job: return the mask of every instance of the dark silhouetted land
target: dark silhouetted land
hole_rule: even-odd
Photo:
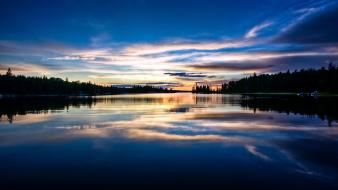
[[[5,75],[0,75],[0,94],[5,95],[106,95],[113,94],[136,93],[162,93],[175,92],[169,89],[159,87],[135,85],[130,88],[123,88],[108,86],[97,85],[90,82],[81,82],[77,81],[69,82],[68,80],[64,80],[60,78],[35,77],[29,77],[21,75],[17,76],[12,74],[12,72],[9,68]]]
[[[207,85],[198,86],[193,88],[193,92],[198,93],[294,93],[318,91],[322,93],[338,94],[338,67],[334,66],[333,64],[329,64],[327,68],[323,67],[319,69],[308,69],[296,70],[292,72],[288,71],[283,73],[281,72],[273,74],[263,74],[259,75],[253,74],[252,76],[241,79],[237,81],[232,81],[223,84],[221,88],[217,90],[213,90]]]

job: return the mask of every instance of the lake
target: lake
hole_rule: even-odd
[[[4,98],[0,99],[0,189],[63,189],[67,188],[84,189],[144,188],[151,189],[256,189],[338,189],[338,100],[334,98],[305,98],[288,96],[199,95],[188,93],[174,93],[172,94],[154,94],[120,95],[89,97],[42,97]]]

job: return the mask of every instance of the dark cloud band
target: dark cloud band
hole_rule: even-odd
[[[338,44],[338,6],[333,7],[328,10],[318,13],[310,18],[299,23],[295,25],[286,31],[280,34],[274,41],[277,42],[290,43],[313,44],[324,44],[322,43],[329,44]]]

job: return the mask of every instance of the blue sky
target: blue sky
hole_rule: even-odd
[[[305,68],[317,68],[336,62],[338,57],[337,39],[338,27],[338,9],[336,0],[272,0],[248,1],[238,0],[234,1],[208,0],[122,0],[72,1],[2,0],[0,4],[0,72],[4,73],[9,66],[18,74],[55,76],[72,80],[91,81],[101,84],[148,84],[187,89],[197,81],[213,84],[219,84],[225,81],[238,79],[253,73],[268,73]]]

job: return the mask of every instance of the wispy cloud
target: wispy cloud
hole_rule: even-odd
[[[267,22],[265,22],[261,24],[255,26],[246,33],[245,38],[253,38],[257,36],[260,31],[272,25],[274,23],[269,21]]]
[[[282,33],[278,35],[275,39],[275,43],[281,42],[288,43],[312,44],[327,43],[337,43],[338,41],[337,35],[338,29],[337,25],[333,23],[338,23],[338,6],[330,7],[324,6],[320,8],[314,9],[301,10],[301,12],[305,12],[296,20],[286,28],[284,29]],[[321,11],[325,9],[327,11]],[[308,15],[312,15],[310,18]],[[309,17],[307,20],[305,17]]]
[[[263,64],[255,62],[251,63],[245,62],[247,63],[233,62],[235,63],[225,62],[214,62],[216,63],[199,64],[197,65],[195,64],[187,66],[187,67],[195,70],[206,71],[224,71],[222,72],[231,71],[250,72],[259,72],[266,71],[270,68],[274,66],[275,65],[269,64]]]
[[[9,62],[0,62],[0,71],[1,73],[5,73],[6,72],[8,68],[10,68],[15,71],[16,74],[22,74],[39,75],[48,75],[52,73],[52,70],[48,68],[37,64],[22,62],[17,62],[13,63]]]
[[[220,40],[222,41],[206,41],[182,42],[179,41],[175,42],[152,44],[141,44],[133,45],[128,47],[123,51],[127,54],[132,55],[143,55],[160,53],[165,52],[184,50],[213,50],[229,48],[235,48],[248,46],[252,43],[248,41],[226,41]]]
[[[171,72],[167,73],[163,73],[171,76],[183,77],[194,78],[200,78],[207,77],[207,75],[200,73],[196,73],[180,72]]]
[[[285,7],[285,11],[280,12],[276,12],[276,15],[273,17],[268,17],[269,21],[273,21],[273,25],[271,28],[275,33],[272,35],[277,35],[281,32],[283,32],[287,31],[295,26],[304,22],[322,12],[324,12],[331,8],[335,6],[337,2],[336,0],[318,0],[314,1],[310,0],[311,1],[301,1],[292,3],[291,2],[289,6]]]

